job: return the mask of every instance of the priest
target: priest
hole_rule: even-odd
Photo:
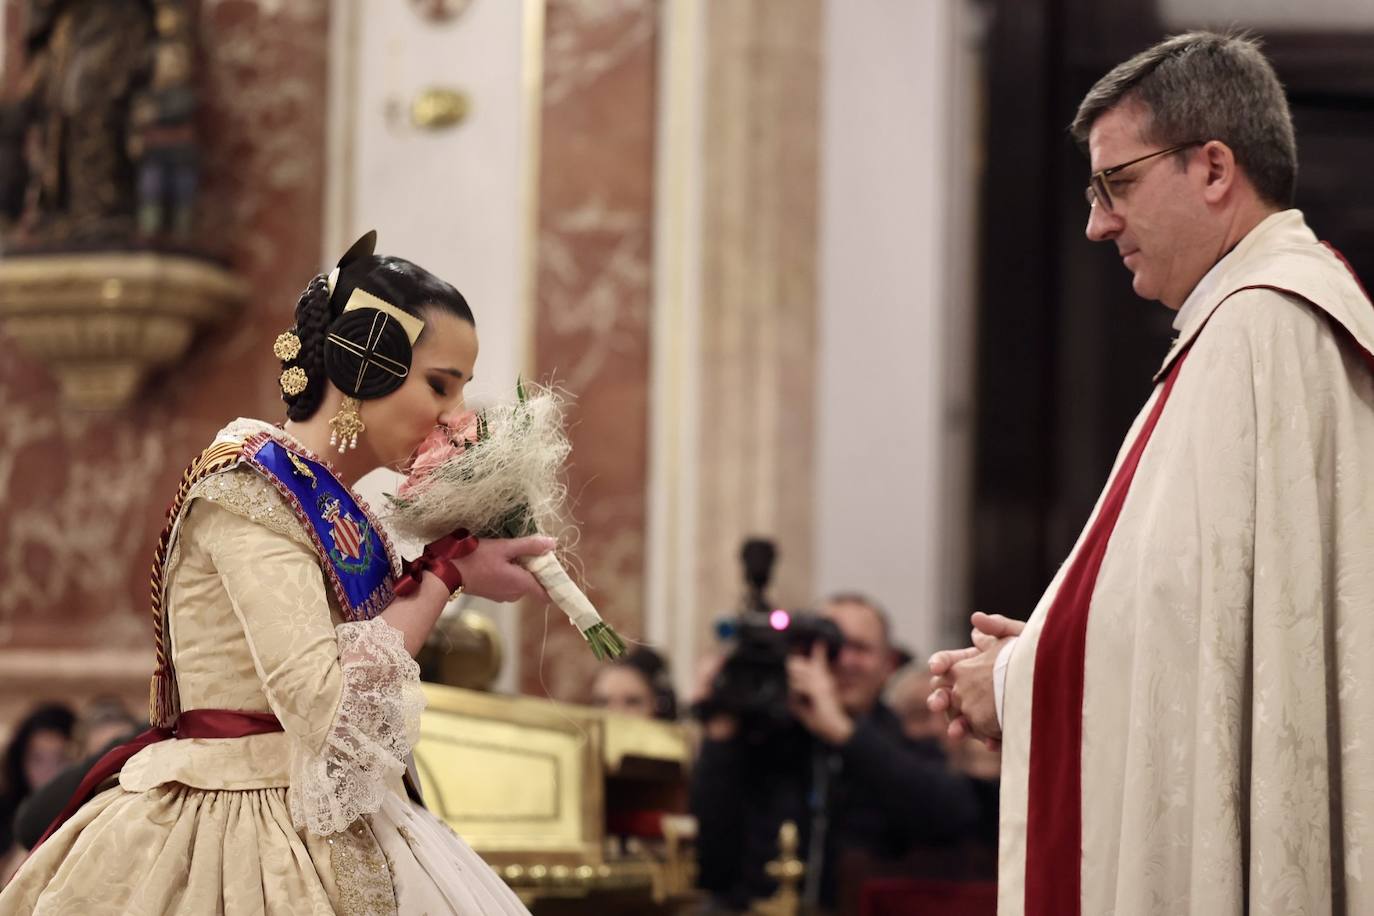
[[[1114,68],[1084,97],[1071,130],[1090,158],[1087,237],[1116,246],[1138,295],[1174,309],[1177,333],[1082,535],[1026,623],[975,614],[974,646],[933,656],[931,708],[947,712],[952,734],[973,733],[1003,748],[998,912],[1004,916],[1306,916],[1374,913],[1374,306],[1338,252],[1319,241],[1292,203],[1296,171],[1295,135],[1281,85],[1256,43],[1243,37],[1197,32],[1172,37]]]

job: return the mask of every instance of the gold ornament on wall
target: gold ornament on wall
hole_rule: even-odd
[[[441,130],[455,126],[467,119],[471,109],[471,101],[469,95],[462,90],[442,87],[431,87],[422,91],[413,101],[411,107],[411,121],[414,126],[424,130],[434,131]]]
[[[450,22],[462,16],[471,5],[472,0],[410,0],[410,6],[415,13],[427,21],[438,23]]]

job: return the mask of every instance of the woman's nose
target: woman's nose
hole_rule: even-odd
[[[445,427],[450,428],[457,426],[462,416],[466,411],[463,398],[459,397],[456,404],[452,407],[442,412],[438,419],[438,424]]]

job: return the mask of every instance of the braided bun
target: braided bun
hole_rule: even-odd
[[[295,312],[296,323],[295,332],[301,341],[301,349],[295,359],[281,363],[283,370],[296,365],[304,370],[308,379],[307,387],[297,395],[282,394],[287,407],[287,417],[294,421],[303,421],[314,415],[321,403],[326,387],[324,357],[326,333],[331,321],[330,299],[327,276],[321,273],[312,280],[300,297]]]

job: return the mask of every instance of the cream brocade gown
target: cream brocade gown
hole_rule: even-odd
[[[403,762],[418,735],[422,699],[418,667],[405,650],[401,633],[380,619],[343,624],[308,536],[278,492],[251,469],[236,468],[196,484],[167,567],[170,632],[182,709],[211,708],[273,712],[285,731],[232,739],[169,740],[145,748],[127,763],[117,782],[83,807],[31,857],[0,897],[0,914],[218,914],[484,914],[527,914],[517,897],[477,855],[441,821],[408,799],[402,786]]]

